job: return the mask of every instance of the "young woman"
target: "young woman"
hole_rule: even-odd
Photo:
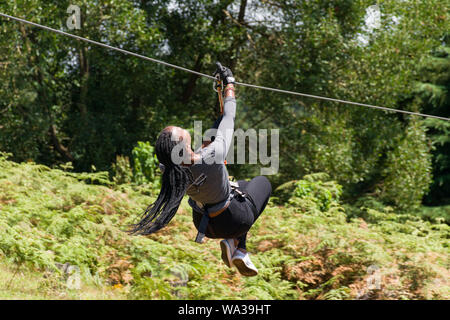
[[[131,233],[144,235],[153,233],[167,225],[176,213],[185,194],[189,195],[189,203],[193,209],[193,223],[199,231],[196,241],[200,243],[203,234],[209,238],[224,239],[220,243],[223,260],[228,267],[235,266],[243,276],[255,276],[259,272],[250,259],[246,249],[246,239],[248,231],[263,211],[269,199],[271,192],[271,184],[265,176],[258,176],[250,181],[238,180],[238,186],[231,183],[224,162],[232,141],[236,109],[236,105],[233,74],[230,69],[222,67],[218,63],[219,67],[216,73],[220,78],[224,86],[224,115],[215,122],[216,135],[210,141],[204,142],[201,148],[195,152],[191,151],[191,135],[184,129],[173,126],[166,127],[160,134],[157,140],[155,148],[157,157],[163,168],[162,185],[160,193],[156,201],[147,208],[141,221],[132,227]]]

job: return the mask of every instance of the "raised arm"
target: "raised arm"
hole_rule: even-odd
[[[218,65],[217,75],[218,73],[225,87],[224,92],[224,112],[216,133],[214,141],[208,148],[215,152],[213,152],[215,160],[220,162],[224,161],[230,148],[234,131],[234,123],[236,112],[236,104],[234,83],[235,81],[232,73],[230,69],[223,67],[219,64]]]
[[[214,142],[218,144],[220,143],[224,146],[223,153],[223,159],[224,161],[229,150],[231,144],[234,131],[234,124],[236,112],[236,102],[234,88],[234,84],[228,84],[225,89],[224,109],[224,113],[221,122],[220,122]],[[215,150],[219,151],[218,149]]]

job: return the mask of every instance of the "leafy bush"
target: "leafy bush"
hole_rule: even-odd
[[[329,181],[330,179],[329,175],[325,173],[316,173],[303,176],[303,179],[290,181],[281,185],[275,189],[272,201],[278,204],[286,204],[297,205],[301,202],[310,201],[315,204],[319,210],[327,211],[333,202],[337,204],[342,194],[342,186],[333,181]]]
[[[281,205],[282,204],[286,204],[292,196],[297,186],[298,180],[293,180],[282,184],[275,189],[271,198],[273,202]]]
[[[116,161],[112,166],[113,175],[113,179],[114,183],[118,185],[132,182],[133,178],[133,174],[129,159],[128,157],[124,156],[118,156],[120,155],[116,156]]]
[[[296,187],[293,194],[293,197],[308,199],[316,203],[321,211],[326,211],[330,209],[332,202],[338,203],[340,197],[342,193],[342,186],[333,181],[329,181],[329,175],[322,173],[317,173],[315,174],[307,175],[301,180],[296,183]],[[295,204],[295,200],[291,199],[290,202]]]
[[[440,223],[445,222],[445,223],[450,225],[450,205],[446,205],[448,206],[432,207],[426,207],[424,206],[420,208],[416,211],[413,211],[412,214],[414,214],[420,217],[424,220],[432,222],[436,222]]]
[[[139,184],[150,183],[155,184],[155,188],[159,186],[159,163],[156,156],[154,152],[154,147],[148,142],[143,142],[139,141],[136,147],[132,150],[133,162],[133,181]]]
[[[429,152],[430,147],[426,143],[425,127],[418,121],[412,121],[408,127],[405,136],[401,138],[394,150],[388,154],[387,162],[383,174],[385,178],[383,183],[379,188],[379,194],[381,199],[387,203],[394,205],[400,209],[405,210],[416,208],[420,206],[422,198],[429,188],[431,181],[431,156]]]

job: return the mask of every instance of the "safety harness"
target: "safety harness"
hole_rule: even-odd
[[[198,208],[202,209],[202,217],[198,228],[198,232],[194,242],[203,243],[203,239],[204,239],[209,222],[210,218],[210,213],[208,209],[218,204],[205,205],[197,202],[195,202]],[[239,189],[239,184],[235,181],[230,181],[231,191],[229,198],[225,202],[224,206],[232,201],[233,198],[238,198],[242,201],[248,200],[255,213],[256,211],[256,206],[254,203],[252,198],[245,192]]]

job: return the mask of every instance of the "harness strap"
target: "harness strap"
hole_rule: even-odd
[[[209,222],[210,218],[209,213],[209,206],[207,205],[203,205],[202,210],[203,208],[203,214],[198,228],[198,232],[196,238],[195,237],[195,242],[199,243],[203,243],[203,239],[204,239]],[[230,180],[231,189],[232,189],[229,201],[230,201],[234,198],[235,194],[240,197],[249,201],[250,205],[254,208],[254,212],[256,212],[256,206],[251,197],[246,193],[238,189],[239,185],[237,182],[231,181]]]
[[[210,218],[209,215],[207,208],[204,208],[204,212],[201,219],[197,235],[195,239],[195,242],[199,243],[203,243],[203,240],[205,236],[206,231],[209,221]]]
[[[202,205],[200,206],[196,203],[198,207],[202,209],[203,213],[202,217],[200,221],[200,224],[198,228],[198,232],[196,238],[195,237],[195,242],[200,243],[202,243],[206,233],[210,218],[209,208],[213,206],[214,205]],[[231,202],[234,196],[232,192],[229,197],[228,201]]]

